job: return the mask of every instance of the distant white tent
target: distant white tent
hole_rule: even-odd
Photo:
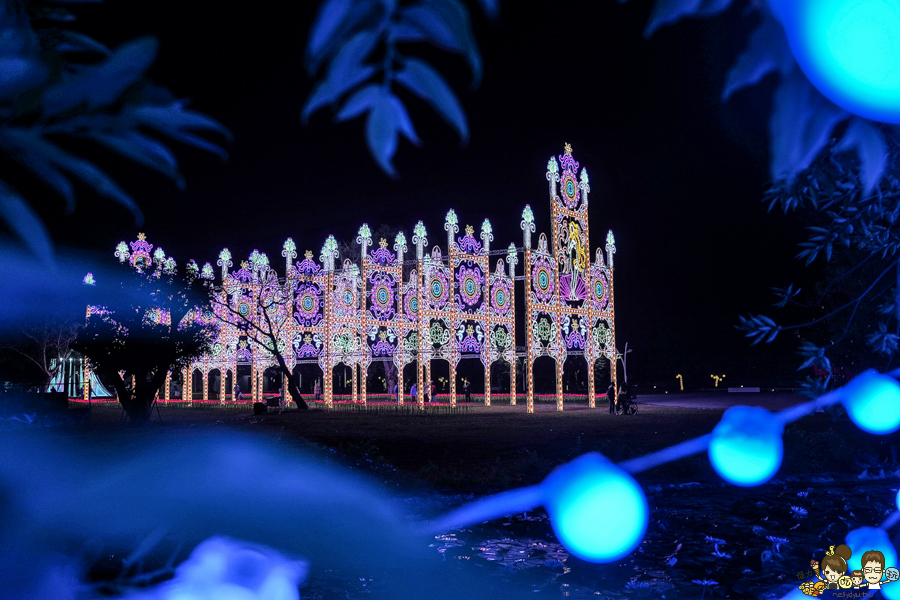
[[[108,398],[115,397],[115,394],[108,391],[93,371],[91,371],[89,379],[91,387],[91,398]],[[65,392],[65,386],[64,369],[59,369],[57,374],[48,386],[47,391]]]

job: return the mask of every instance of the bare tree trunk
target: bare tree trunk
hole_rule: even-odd
[[[280,353],[276,352],[272,354],[277,359],[281,373],[286,377],[288,384],[288,391],[290,392],[291,398],[295,403],[298,409],[305,410],[310,408],[301,395],[299,389],[293,379],[292,375]]]

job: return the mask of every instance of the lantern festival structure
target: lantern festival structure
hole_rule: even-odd
[[[534,410],[534,363],[544,355],[555,361],[557,409],[563,410],[563,374],[566,358],[579,355],[586,359],[589,406],[595,407],[594,365],[603,357],[609,361],[611,378],[614,382],[616,361],[613,282],[615,243],[611,230],[591,263],[588,210],[589,179],[566,144],[564,154],[549,159],[546,176],[551,200],[552,233],[539,235],[536,248],[532,247],[535,214],[527,205],[522,214],[523,246],[492,250],[492,224],[485,218],[478,233],[468,224],[461,235],[457,214],[451,209],[445,218],[446,250],[435,245],[429,252],[426,228],[420,220],[413,230],[414,259],[406,259],[409,247],[402,231],[392,240],[373,240],[369,226],[364,223],[355,239],[361,250],[360,264],[340,259],[335,236],[328,236],[317,260],[309,250],[298,263],[296,245],[291,238],[284,243],[285,276],[278,276],[265,254],[255,250],[235,271],[230,250],[219,253],[220,285],[216,286],[214,268],[207,262],[201,269],[192,259],[185,268],[210,282],[217,300],[212,305],[222,326],[211,352],[183,371],[181,397],[191,401],[196,371],[202,376],[204,401],[215,395],[223,402],[241,367],[250,373],[250,389],[242,389],[246,400],[261,401],[264,371],[277,364],[269,348],[251,341],[248,329],[267,317],[266,325],[276,332],[278,349],[292,371],[299,364],[319,365],[323,401],[330,408],[334,399],[334,369],[341,364],[351,367],[352,402],[365,405],[367,368],[376,360],[395,365],[400,404],[404,403],[404,366],[415,364],[416,403],[423,408],[433,360],[449,362],[449,404],[457,404],[457,371],[460,360],[480,359],[485,373],[484,403],[491,405],[490,366],[499,360],[509,365],[510,403],[516,404],[516,358],[524,358],[528,413]],[[158,259],[142,234],[137,242],[118,244],[116,256],[140,269]],[[524,281],[524,332],[525,346],[516,347],[516,281]],[[259,314],[262,299],[278,296],[285,301],[268,303],[268,315]],[[210,390],[210,372],[219,370],[218,390]],[[171,373],[164,390],[165,400],[171,399]],[[518,263],[524,264],[523,276],[516,273]]]

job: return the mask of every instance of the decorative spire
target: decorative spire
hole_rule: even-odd
[[[405,236],[403,232],[398,232],[395,238],[395,243],[393,247],[397,253],[398,257],[398,262],[402,264],[403,262],[403,255],[407,250],[407,244]]]
[[[128,244],[122,240],[116,247],[115,256],[119,259],[120,263],[124,263],[126,261],[130,258],[130,254],[128,248]]]
[[[613,233],[610,229],[607,234],[606,245],[608,267],[611,271],[613,268],[614,259],[613,257],[616,252],[615,241]]]
[[[412,241],[416,246],[417,250],[417,260],[423,260],[424,248],[427,244],[426,229],[421,219],[414,227]]]
[[[585,168],[582,168],[580,178],[580,182],[579,186],[582,192],[582,206],[586,209],[588,202],[588,194],[590,190],[589,180],[587,172]]]
[[[334,261],[339,255],[337,242],[333,235],[329,235],[324,245],[319,260],[323,263],[324,271],[334,271]]]
[[[507,250],[507,262],[509,266],[509,277],[515,279],[515,267],[518,262],[517,254],[517,250],[514,244],[511,242]]]
[[[363,258],[367,255],[368,247],[371,246],[372,242],[371,232],[368,224],[364,223],[360,228],[356,240],[357,243],[361,245],[361,255]]]
[[[386,239],[385,238],[381,238],[379,244],[379,245],[381,249],[386,249],[388,245],[388,243]]]
[[[488,219],[485,219],[481,227],[481,231],[480,236],[484,244],[484,250],[487,255],[490,251],[490,242],[494,240],[494,236],[492,232],[492,227]]]
[[[454,210],[450,209],[447,214],[445,220],[444,228],[447,232],[448,236],[448,243],[447,247],[448,251],[454,242],[455,233],[459,233],[458,219]]]
[[[146,235],[143,233],[138,233],[137,238],[140,241],[146,241]]]
[[[529,204],[523,210],[520,226],[524,233],[524,249],[531,249],[531,233],[535,232],[534,217],[533,212]]]
[[[286,260],[286,273],[290,272],[293,260],[293,259],[297,258],[297,254],[296,245],[290,236],[285,242],[283,248],[282,255]]]
[[[564,146],[565,154],[571,156],[572,154],[572,147],[569,143],[565,143]]]
[[[217,265],[221,267],[222,271],[222,282],[226,279],[229,267],[233,266],[232,260],[232,256],[228,248],[224,248],[220,253]]]

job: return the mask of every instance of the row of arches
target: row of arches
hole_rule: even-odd
[[[273,367],[255,373],[257,381],[254,387],[254,371],[251,365],[238,365],[233,369],[225,369],[224,377],[221,369],[215,368],[206,371],[196,368],[190,373],[189,386],[184,386],[184,378],[188,373],[176,372],[171,375],[164,390],[164,399],[173,401],[242,402],[258,401],[267,396],[277,394],[284,383],[282,372]],[[463,359],[456,365],[455,386],[458,394],[464,394],[464,383],[471,382],[471,395],[483,396],[488,387],[492,396],[509,395],[512,388],[511,373],[516,372],[515,388],[519,394],[527,394],[528,380],[524,360],[520,359],[514,370],[506,360],[499,359],[491,363],[489,373],[478,359]],[[375,360],[366,367],[364,378],[362,366],[339,363],[332,368],[332,394],[338,398],[353,398],[365,396],[393,396],[391,385],[401,381],[395,368],[391,362]],[[563,366],[562,392],[567,395],[588,395],[588,377],[593,376],[595,390],[605,390],[610,380],[609,369],[596,364],[592,374],[584,356],[568,356]],[[557,395],[557,375],[555,359],[543,355],[535,360],[532,376],[535,395]],[[323,371],[317,363],[302,363],[294,366],[292,376],[303,396],[313,397],[316,383],[323,385]],[[425,369],[425,381],[431,380],[435,385],[435,393],[439,401],[450,394],[450,362],[445,359],[431,359]],[[404,366],[402,379],[404,388],[401,393],[409,402],[412,386],[416,384],[418,363],[414,361]],[[240,387],[240,398],[235,397],[235,383]]]

